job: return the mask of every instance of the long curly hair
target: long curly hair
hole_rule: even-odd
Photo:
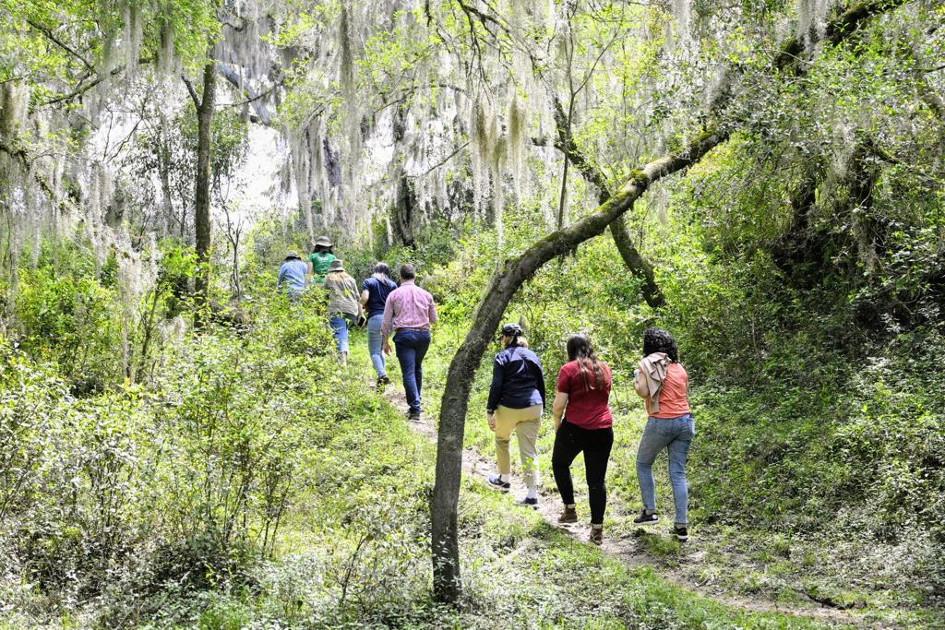
[[[643,356],[645,357],[656,352],[664,352],[672,362],[678,362],[678,349],[676,341],[668,331],[658,328],[649,328],[644,331],[643,340]]]

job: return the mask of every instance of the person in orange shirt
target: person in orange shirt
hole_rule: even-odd
[[[686,464],[691,443],[696,433],[695,422],[688,400],[688,373],[678,361],[678,349],[675,341],[669,332],[655,327],[644,331],[643,346],[643,358],[635,372],[634,385],[637,392],[645,401],[648,419],[638,450],[636,467],[642,495],[643,509],[634,522],[639,525],[649,525],[659,521],[656,509],[656,488],[651,468],[659,452],[667,448],[669,463],[669,473],[672,485],[675,505],[674,536],[682,541],[688,540],[688,485],[686,475]]]

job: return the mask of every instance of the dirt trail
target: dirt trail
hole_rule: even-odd
[[[856,611],[828,607],[812,601],[810,605],[780,603],[764,597],[754,598],[733,594],[701,584],[692,578],[693,569],[705,563],[706,552],[700,548],[698,540],[691,538],[687,546],[689,552],[673,558],[689,570],[670,565],[649,553],[639,535],[608,536],[606,529],[602,551],[632,567],[649,566],[658,572],[660,576],[673,584],[728,606],[752,612],[771,612],[808,618],[824,623],[862,627],[894,627],[869,621]],[[557,521],[561,507],[558,495],[546,486],[542,489],[537,511],[547,523],[566,532],[578,541],[587,542],[589,533],[589,523],[561,524]],[[485,484],[488,475],[495,470],[494,459],[485,457],[476,450],[466,448],[463,452],[463,473]],[[436,441],[435,420],[424,413],[419,422],[410,422],[411,429],[431,440]],[[406,415],[408,408],[403,392],[396,385],[389,385],[383,393],[387,400]],[[526,489],[520,478],[513,474],[508,500],[517,500],[525,495]],[[663,529],[657,529],[642,536],[651,536]],[[579,507],[579,517],[583,513]]]

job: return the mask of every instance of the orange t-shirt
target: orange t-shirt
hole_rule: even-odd
[[[659,411],[651,414],[649,408],[649,400],[647,400],[647,411],[651,417],[664,419],[680,417],[690,413],[690,408],[688,398],[688,374],[682,365],[676,362],[669,364],[659,397]]]

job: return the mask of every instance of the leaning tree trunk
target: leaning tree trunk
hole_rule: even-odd
[[[688,167],[729,136],[724,127],[700,135],[680,154],[661,158],[646,165],[589,216],[536,242],[519,256],[508,261],[494,276],[464,341],[451,361],[441,405],[437,446],[436,475],[431,508],[433,577],[434,595],[439,601],[456,602],[461,594],[457,513],[461,475],[463,439],[469,397],[475,372],[508,304],[520,286],[549,261],[602,232],[627,211],[652,182]],[[901,5],[906,0],[873,0],[854,4],[850,9],[831,20],[826,29],[825,40],[832,44],[838,44],[870,17]],[[805,71],[797,37],[783,44],[773,63],[775,69],[800,74]]]
[[[469,396],[475,371],[492,336],[508,304],[520,286],[549,261],[573,249],[581,243],[604,232],[613,221],[627,211],[652,182],[683,169],[698,160],[727,137],[725,130],[705,133],[681,154],[661,158],[648,164],[592,214],[536,242],[517,258],[507,261],[502,270],[495,275],[476,313],[469,333],[450,364],[440,414],[435,482],[432,510],[432,534],[435,596],[442,601],[456,601],[460,593],[460,582],[457,519],[464,428]]]
[[[216,77],[215,62],[211,61],[205,65],[203,73],[203,95],[199,102],[195,99],[198,123],[197,163],[195,197],[195,249],[197,256],[198,268],[195,283],[197,302],[197,323],[202,321],[202,311],[209,302],[209,256],[211,244],[210,207],[211,162],[212,140],[212,125],[215,103]]]

